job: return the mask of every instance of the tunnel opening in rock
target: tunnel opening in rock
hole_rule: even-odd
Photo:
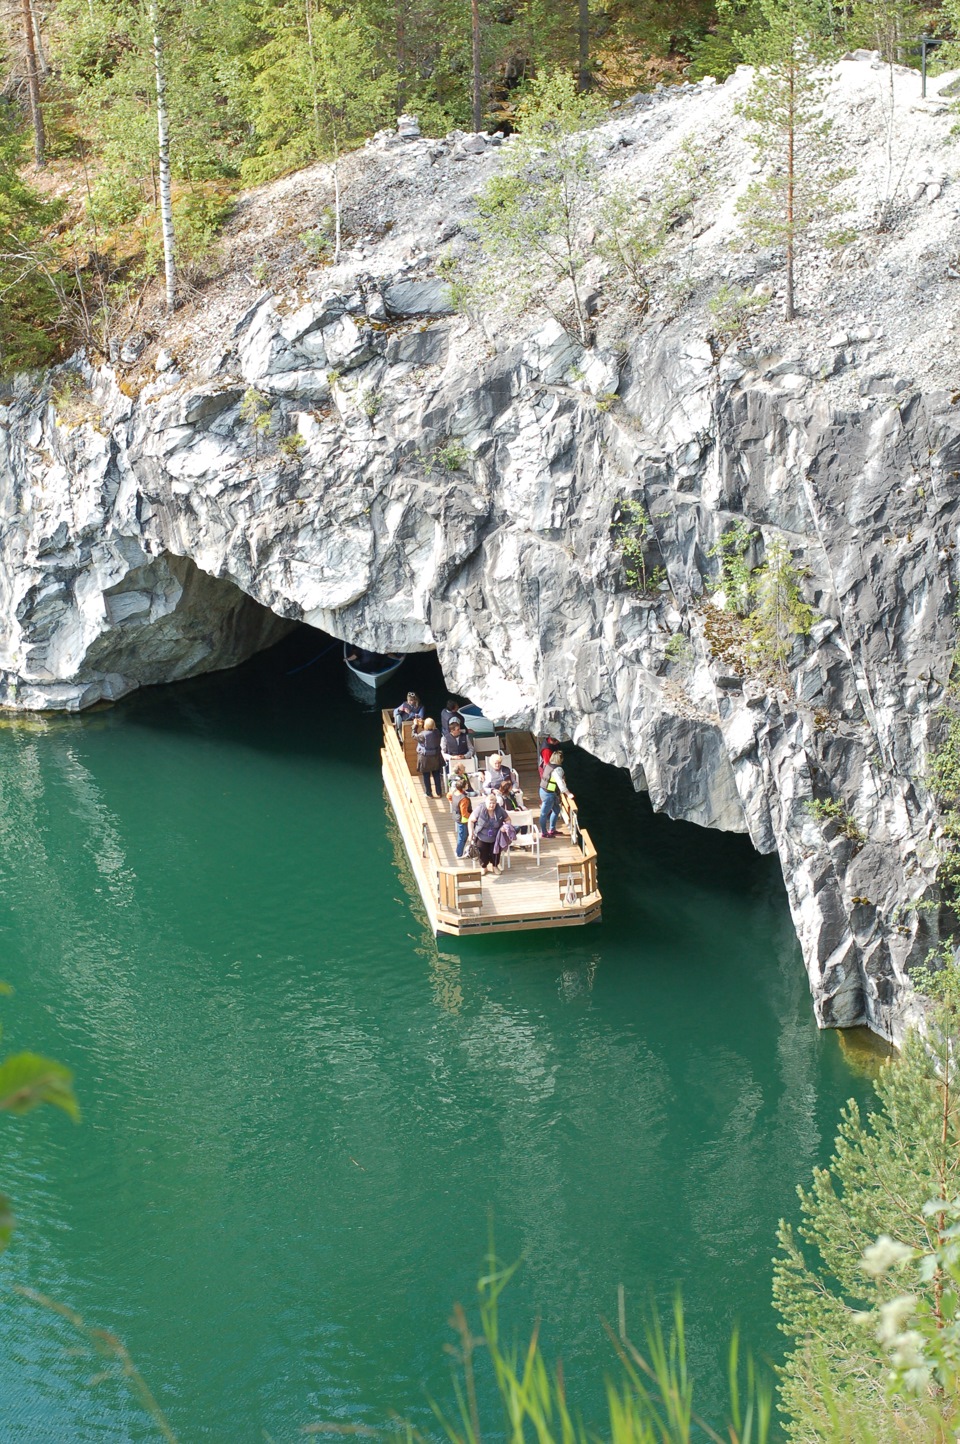
[[[296,624],[271,612],[226,578],[213,577],[188,558],[165,552],[152,558],[131,557],[115,584],[84,594],[74,587],[52,596],[49,585],[27,593],[18,610],[24,659],[19,678],[7,681],[6,704],[27,709],[78,711],[102,701],[114,701],[141,687],[158,685],[236,666],[284,637]]]

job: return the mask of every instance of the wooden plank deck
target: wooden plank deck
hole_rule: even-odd
[[[383,777],[434,932],[460,935],[551,927],[580,926],[600,918],[601,898],[596,879],[596,852],[587,832],[581,831],[579,845],[570,839],[568,825],[557,839],[542,839],[540,865],[531,851],[515,849],[500,874],[482,876],[478,868],[458,862],[455,855],[455,826],[446,798],[427,799],[416,771],[415,742],[405,727],[402,745],[389,712],[384,711]],[[525,732],[503,733],[514,768],[518,771],[524,800],[536,817],[539,811],[538,759],[534,739]],[[567,903],[569,877],[573,877],[576,904]]]

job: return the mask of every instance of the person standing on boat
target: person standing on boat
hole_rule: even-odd
[[[474,757],[475,752],[472,740],[455,717],[451,722],[449,732],[443,732],[441,739],[441,749],[448,766],[455,759],[461,758],[465,759]]]
[[[497,873],[499,869],[499,859],[495,849],[501,828],[508,819],[507,811],[503,807],[494,793],[488,793],[473,811],[470,821],[470,837],[477,845],[482,874],[488,872]]]
[[[551,838],[556,836],[556,824],[561,808],[561,797],[565,795],[572,800],[573,795],[567,784],[563,768],[563,752],[558,750],[552,753],[541,777],[540,796],[542,804],[539,825],[543,837]]]
[[[406,701],[395,708],[393,713],[395,726],[400,727],[403,722],[423,719],[425,715],[425,709],[417,694],[413,691],[407,693]]]
[[[466,733],[466,726],[458,705],[453,698],[448,698],[445,707],[441,712],[441,731],[445,734],[450,733],[451,723],[455,720],[460,726],[462,732]]]
[[[547,734],[543,745],[540,749],[539,758],[539,774],[541,778],[545,769],[549,764],[552,753],[560,746],[560,741]]]
[[[469,825],[472,809],[472,803],[467,779],[459,775],[454,778],[450,789],[447,793],[456,827],[456,856],[458,860],[463,858],[464,850],[468,839]]]
[[[426,718],[421,729],[417,734],[417,764],[425,794],[428,798],[435,794],[431,789],[431,781],[438,799],[442,797],[443,759],[441,749],[441,735],[433,718]]]

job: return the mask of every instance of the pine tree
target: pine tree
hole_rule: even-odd
[[[40,75],[37,54],[35,19],[31,0],[21,0],[24,41],[27,65],[27,79],[31,118],[34,135],[34,156],[37,169],[43,169],[45,165],[45,150],[46,146],[45,129],[40,96]]]
[[[24,159],[22,138],[0,120],[0,373],[4,374],[49,363],[56,358],[62,341],[56,326],[61,309],[57,260],[46,243],[45,232],[64,210],[61,202],[50,202],[28,185],[21,174]]]
[[[254,178],[292,168],[344,149],[374,130],[390,114],[397,74],[379,61],[371,30],[354,16],[339,15],[318,0],[259,0],[258,21],[265,40],[249,57],[250,109],[259,150],[244,166],[244,175]]]
[[[834,190],[846,174],[841,168],[824,169],[831,125],[822,117],[827,78],[822,67],[828,50],[825,13],[819,0],[758,0],[765,25],[743,41],[746,56],[757,68],[756,78],[740,113],[756,127],[751,138],[767,175],[749,187],[739,205],[748,232],[761,244],[784,247],[785,320],[794,320],[797,252],[804,236],[838,209]]]

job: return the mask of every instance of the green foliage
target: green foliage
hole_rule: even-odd
[[[251,7],[262,42],[247,56],[248,102],[257,144],[256,152],[241,163],[244,180],[258,182],[319,158],[344,151],[390,118],[397,85],[396,72],[380,57],[373,33],[361,14],[337,11],[313,0],[255,0]]]
[[[716,9],[716,20],[705,33],[694,39],[690,47],[690,64],[686,73],[694,81],[710,75],[723,82],[746,59],[745,46],[753,32],[762,27],[764,19],[759,0],[719,0]]]
[[[577,93],[572,77],[558,70],[536,80],[518,110],[519,135],[510,146],[500,170],[484,185],[477,198],[479,236],[487,261],[478,284],[491,296],[508,297],[519,309],[538,294],[557,319],[583,346],[589,343],[590,326],[581,289],[582,271],[593,252],[585,231],[595,208],[599,185],[599,162],[588,130],[599,118],[602,110],[596,99]],[[557,285],[564,289],[566,304],[555,302],[552,293]]]
[[[453,438],[448,438],[445,442],[437,446],[432,453],[431,461],[443,471],[451,473],[465,469],[470,461],[472,455],[468,447],[460,440]]]
[[[233,202],[231,198],[215,191],[197,189],[188,191],[175,199],[173,206],[173,215],[179,254],[186,260],[196,263],[201,263],[207,260],[213,250],[221,230],[233,209]]]
[[[650,549],[651,537],[656,547],[656,540],[650,517],[641,502],[635,499],[622,499],[617,502],[612,530],[615,545],[619,548],[623,559],[625,576],[628,587],[641,595],[657,590],[666,574],[661,566],[649,571],[647,554]]]
[[[62,307],[59,287],[70,284],[61,274],[59,260],[46,239],[46,231],[62,213],[62,203],[47,201],[21,177],[24,154],[22,138],[0,117],[0,375],[47,364],[57,357],[61,342],[55,327]]]
[[[786,679],[786,665],[796,638],[808,635],[818,615],[803,597],[802,584],[805,572],[796,566],[789,548],[779,537],[768,543],[762,564],[751,568],[747,557],[758,533],[740,521],[712,547],[710,554],[720,559],[720,584],[735,626],[719,630],[715,620],[707,635],[716,656],[721,656],[740,669],[762,676],[778,675]]]
[[[738,109],[754,128],[750,138],[766,174],[747,188],[738,205],[747,232],[759,245],[785,248],[786,318],[789,322],[795,315],[795,261],[800,242],[815,229],[825,237],[825,221],[839,210],[837,188],[848,172],[827,166],[830,153],[830,123],[823,117],[823,104],[828,78],[822,66],[831,51],[827,0],[758,0],[764,24],[744,40],[745,55],[758,69],[748,97]]]
[[[952,1438],[960,1415],[957,1389],[942,1393],[915,1376],[905,1379],[912,1365],[903,1339],[907,1317],[901,1302],[906,1282],[916,1317],[941,1330],[955,1315],[942,1250],[953,1241],[953,1221],[942,1201],[955,1199],[960,1188],[960,1118],[954,1073],[958,1013],[935,1008],[927,1043],[909,1036],[901,1055],[884,1065],[875,1085],[877,1105],[864,1121],[854,1101],[846,1105],[829,1168],[815,1170],[812,1188],[799,1190],[802,1221],[797,1231],[781,1220],[774,1276],[774,1301],[791,1345],[781,1372],[780,1396],[786,1436],[794,1442],[854,1440],[875,1444]],[[900,1261],[896,1278],[888,1266],[894,1258]]]
[[[720,583],[727,603],[738,615],[745,617],[750,609],[753,593],[754,570],[748,563],[748,553],[758,534],[746,521],[739,521],[710,549],[709,556],[718,558],[720,563]]]
[[[808,635],[816,619],[816,613],[803,598],[801,583],[804,573],[795,566],[791,553],[785,542],[778,538],[768,545],[764,561],[754,574],[753,583],[754,607],[750,617],[750,648],[759,663],[775,665],[783,670],[796,637]]]
[[[375,419],[381,409],[383,398],[382,391],[373,387],[365,389],[360,395],[359,400],[360,411],[371,420]],[[458,451],[463,454],[459,460],[455,459],[454,464],[445,469],[456,470],[463,466],[470,456],[466,448],[461,446]],[[452,442],[446,447],[446,454],[450,456],[457,444]]]
[[[295,460],[301,458],[307,446],[306,438],[298,431],[293,431],[282,437],[278,443],[278,449],[283,456]]]
[[[957,642],[951,662],[951,670],[946,689],[946,701],[940,710],[939,719],[943,730],[940,742],[933,750],[928,761],[926,781],[939,806],[941,827],[939,846],[940,858],[937,879],[950,922],[955,932],[960,922],[960,642]],[[956,619],[960,624],[960,611]]]
[[[599,227],[594,250],[607,262],[614,283],[639,315],[644,316],[650,308],[655,283],[666,273],[666,248],[668,240],[676,237],[693,217],[695,207],[712,186],[710,158],[706,150],[688,136],[679,148],[675,161],[663,177],[656,197],[638,196],[631,190],[619,190],[603,200],[598,212]],[[672,257],[670,269],[671,281],[676,284],[676,260]]]
[[[832,16],[837,27],[838,37],[845,48],[864,48],[876,50],[887,63],[908,65],[917,63],[916,40],[929,23],[929,12],[908,0],[853,0],[849,5],[836,8]],[[955,33],[960,10],[955,0],[947,0],[942,9],[947,22]]]
[[[298,238],[311,259],[317,262],[330,260],[333,244],[331,236],[325,229],[316,228],[312,230],[301,232]]]
[[[244,393],[239,411],[239,419],[250,426],[254,434],[255,456],[259,453],[260,438],[269,435],[273,420],[273,412],[268,398],[255,387],[249,387]]]
[[[0,1112],[21,1116],[43,1105],[55,1106],[65,1112],[75,1121],[79,1121],[79,1108],[72,1088],[72,1073],[61,1064],[45,1057],[29,1052],[8,1055],[0,1061]],[[15,1224],[15,1220],[9,1199],[0,1194],[0,1252],[7,1247]],[[4,986],[0,991],[8,994],[10,989]]]
[[[714,325],[716,335],[727,345],[744,337],[749,331],[752,324],[764,312],[772,297],[767,293],[748,292],[738,287],[731,287],[724,282],[708,304],[708,310]]]
[[[516,1268],[502,1268],[492,1253],[478,1287],[480,1332],[476,1335],[461,1304],[454,1307],[452,1321],[458,1344],[450,1349],[457,1366],[454,1409],[448,1413],[434,1406],[449,1444],[480,1444],[484,1437],[504,1438],[511,1444],[534,1440],[539,1444],[593,1444],[602,1439],[614,1444],[689,1444],[705,1440],[712,1444],[764,1444],[770,1436],[772,1393],[749,1357],[742,1362],[736,1334],[729,1351],[729,1415],[716,1429],[696,1411],[694,1379],[687,1360],[683,1313],[677,1300],[669,1335],[656,1316],[646,1328],[643,1348],[635,1346],[624,1333],[611,1339],[619,1365],[606,1384],[607,1421],[598,1429],[586,1426],[570,1397],[570,1381],[544,1359],[536,1328],[524,1350],[505,1342],[499,1316],[500,1299]],[[494,1420],[483,1418],[481,1401],[490,1392],[482,1386],[491,1381],[499,1404]]]
[[[866,836],[853,816],[840,801],[833,799],[813,799],[806,803],[807,811],[821,823],[834,822],[843,836],[861,847],[866,841]]]
[[[681,666],[686,666],[693,661],[693,647],[688,638],[681,632],[675,632],[670,637],[663,652],[666,661]]]

